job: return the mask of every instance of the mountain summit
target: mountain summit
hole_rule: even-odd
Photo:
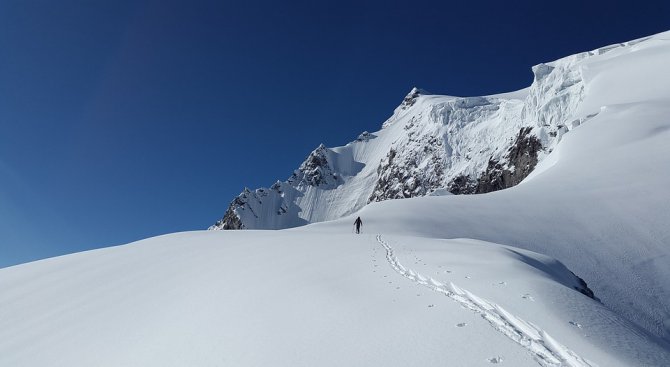
[[[233,200],[223,217],[209,229],[279,229],[339,218],[356,211],[371,202],[428,195],[433,193],[472,194],[484,193],[508,188],[518,184],[552,151],[565,134],[597,114],[599,109],[581,109],[586,96],[586,83],[583,72],[593,58],[614,51],[626,53],[646,38],[569,56],[553,62],[533,66],[534,79],[530,87],[512,93],[475,97],[460,97],[436,95],[415,87],[405,97],[389,119],[382,123],[382,130],[372,133],[365,132],[345,146],[330,148],[319,145],[286,181],[279,181],[270,187],[244,191]]]

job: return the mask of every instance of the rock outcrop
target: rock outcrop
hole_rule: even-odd
[[[500,190],[514,186],[518,184],[530,174],[538,162],[538,154],[543,148],[539,139],[531,133],[532,128],[527,127],[520,130],[515,142],[509,149],[509,153],[504,158],[502,162],[493,159],[489,160],[486,171],[482,173],[478,180],[473,192],[453,192],[454,194],[467,193],[485,193]]]
[[[327,156],[327,148],[322,144],[315,149],[292,175],[287,181],[294,187],[303,186],[308,186],[317,187],[325,189],[331,189],[342,183],[341,179],[333,169],[329,163]]]

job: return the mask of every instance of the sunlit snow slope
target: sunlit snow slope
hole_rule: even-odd
[[[667,346],[594,300],[573,289],[581,283],[567,268],[549,257],[526,251],[474,240],[444,240],[402,236],[346,233],[347,226],[334,223],[328,231],[218,232],[209,231],[174,234],[117,247],[69,255],[0,270],[0,365],[5,366],[470,366],[486,366],[495,361],[514,366],[661,366],[670,363]],[[401,223],[389,223],[384,232]]]
[[[579,63],[585,93],[575,109],[576,122],[524,182],[512,188],[481,195],[432,196],[372,203],[344,218],[281,231],[205,231],[170,234],[116,247],[86,252],[0,269],[0,366],[488,366],[499,363],[510,366],[670,366],[670,163],[670,72],[670,33],[664,33],[640,42],[593,53]],[[359,214],[363,221],[363,235],[352,234],[352,222]],[[322,177],[322,185],[338,185],[338,176]],[[364,168],[349,164],[351,172]],[[314,180],[309,174],[295,179]]]

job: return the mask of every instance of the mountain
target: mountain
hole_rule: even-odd
[[[125,245],[78,253],[0,269],[0,366],[429,366],[603,366],[670,366],[670,145],[670,32],[573,57],[582,86],[564,135],[541,134],[521,121],[505,140],[486,131],[503,125],[476,119],[493,112],[468,99],[414,93],[379,132],[362,134],[360,140],[338,148],[319,147],[287,181],[278,183],[262,195],[250,190],[245,198],[259,217],[268,212],[279,218],[299,209],[320,216],[320,207],[298,207],[305,203],[326,204],[344,213],[360,203],[338,200],[334,193],[360,192],[361,209],[337,219],[276,231],[198,231],[169,234]],[[497,141],[510,140],[510,147],[498,149],[501,155],[481,156],[485,174],[475,170],[476,184],[462,186],[480,188],[480,179],[500,166],[499,180],[511,178],[532,155],[524,153],[537,137],[542,146],[535,167],[517,186],[476,195],[449,195],[423,181],[415,186],[389,173],[386,185],[366,187],[365,174],[375,184],[384,172],[429,171],[431,159],[413,166],[407,162],[412,143],[404,129],[412,118],[403,114],[442,99],[442,108],[463,108],[473,115],[457,134]],[[522,93],[484,97],[525,114],[524,106],[533,99],[532,87]],[[571,98],[547,99],[542,112],[569,106]],[[423,136],[419,126],[448,134],[450,124],[417,125],[413,137]],[[405,194],[405,186],[421,194],[404,200],[380,200]],[[560,65],[534,68],[543,81]],[[363,235],[350,233],[356,216],[363,219]],[[282,216],[267,207],[268,199],[285,206]],[[452,158],[461,145],[449,137]],[[297,216],[292,224],[305,224],[309,218]],[[397,154],[380,148],[386,140]],[[289,224],[275,218],[274,226]],[[391,145],[396,137],[406,143]]]
[[[412,89],[378,132],[364,132],[346,146],[331,148],[319,145],[286,181],[278,181],[268,188],[246,189],[233,200],[223,217],[209,229],[279,229],[339,218],[354,212],[371,202],[428,195],[434,193],[471,194],[486,193],[511,187],[519,183],[544,159],[553,151],[564,135],[596,115],[599,108],[584,109],[584,102],[588,93],[585,72],[589,65],[604,55],[630,51],[649,39],[642,39],[575,55],[533,67],[534,80],[530,87],[516,92],[480,97],[458,97],[434,95],[417,88]]]

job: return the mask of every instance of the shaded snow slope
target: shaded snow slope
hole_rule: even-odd
[[[572,288],[580,283],[565,267],[551,258],[523,250],[472,240],[438,240],[390,235],[333,234],[298,230],[274,232],[188,232],[158,237],[123,246],[91,251],[0,269],[0,365],[5,366],[311,366],[361,365],[366,366],[487,366],[496,361],[515,366],[655,366],[670,364],[670,354],[644,333],[597,302]]]
[[[358,210],[370,202],[427,195],[437,191],[448,191],[455,194],[485,193],[511,187],[519,183],[556,148],[563,136],[598,113],[602,106],[630,102],[651,101],[666,98],[668,94],[667,71],[668,57],[667,32],[650,37],[581,53],[533,67],[534,79],[531,86],[521,91],[481,97],[457,97],[433,95],[414,87],[378,132],[361,134],[356,140],[342,147],[328,148],[321,145],[315,149],[287,181],[279,181],[269,188],[244,191],[231,203],[223,218],[209,229],[279,229],[339,218]]]

